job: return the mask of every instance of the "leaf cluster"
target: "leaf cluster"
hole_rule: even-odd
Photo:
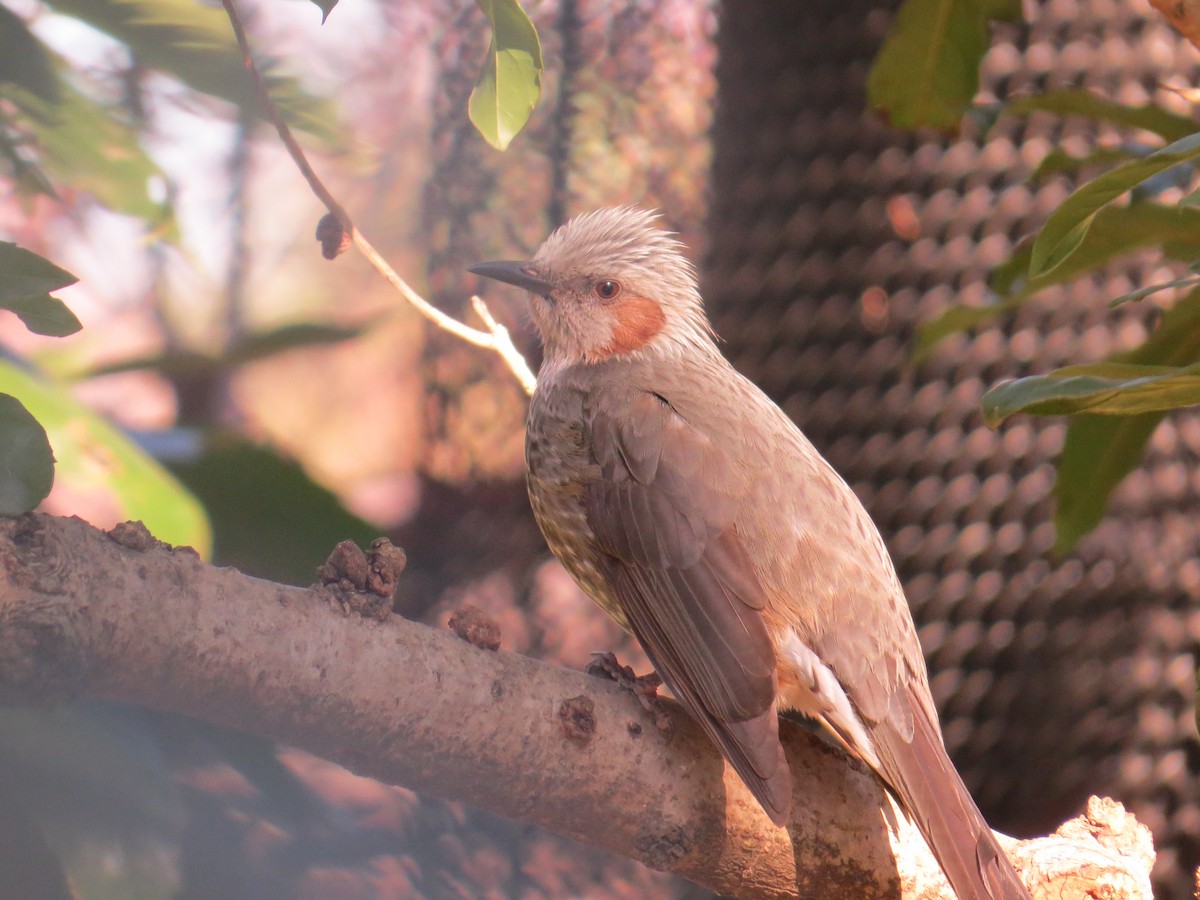
[[[1192,187],[1200,154],[1200,131],[1192,120],[1154,104],[1126,105],[1080,90],[1056,90],[1013,99],[989,109],[972,108],[989,21],[1011,21],[1016,9],[979,0],[906,0],[873,68],[869,84],[869,101],[897,126],[953,129],[968,115],[986,124],[1002,115],[1029,116],[1037,113],[1079,117],[1127,129],[1140,137],[1077,156],[1053,147],[1031,175],[1033,181],[1064,176],[1083,180],[1074,192],[1054,210],[1038,233],[1022,240],[990,276],[991,302],[981,306],[953,306],[920,328],[914,347],[915,360],[922,361],[945,336],[996,322],[1044,290],[1087,275],[1137,251],[1152,247],[1187,271],[1179,276],[1108,300],[1111,306],[1135,302],[1165,291],[1189,291],[1164,315],[1158,328],[1138,349],[1104,360],[1004,382],[988,392],[981,403],[986,420],[995,428],[1014,413],[1072,417],[1058,465],[1056,526],[1058,551],[1068,550],[1100,521],[1112,491],[1139,462],[1150,435],[1166,411],[1200,404],[1200,192],[1176,202],[1163,202],[1164,191]]]

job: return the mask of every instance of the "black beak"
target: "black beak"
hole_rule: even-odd
[[[549,297],[553,286],[549,281],[539,276],[534,266],[528,261],[494,261],[476,264],[467,268],[469,272],[516,286],[542,296]]]

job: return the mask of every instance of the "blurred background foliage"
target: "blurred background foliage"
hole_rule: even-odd
[[[0,454],[43,428],[57,464],[51,490],[44,446],[31,470],[0,466],[18,491],[5,512],[31,507],[83,517],[102,527],[141,518],[157,536],[262,577],[305,585],[337,541],[393,534],[413,558],[398,603],[401,613],[437,623],[464,601],[484,607],[501,622],[507,647],[582,666],[593,649],[624,644],[544,554],[523,497],[521,449],[525,396],[498,361],[428,330],[353,253],[326,264],[312,236],[321,211],[263,118],[223,10],[187,0],[3,0],[0,16],[0,239],[0,322]],[[695,240],[703,212],[715,21],[711,3],[675,2],[594,14],[550,3],[489,2],[240,4],[273,98],[336,194],[403,275],[449,313],[469,318],[467,264],[534,246],[572,208],[625,200],[659,205]],[[92,701],[54,712],[0,709],[0,897],[377,897],[582,894],[601,884],[610,897],[682,891],[670,878],[485,815],[370,781],[287,748],[163,714]],[[516,296],[498,296],[490,306],[536,357]],[[542,85],[540,29],[559,66]],[[582,158],[605,175],[592,185],[571,182]],[[528,120],[540,96],[546,116]]]
[[[58,461],[52,490],[43,467],[15,472],[15,506],[45,494],[40,508],[106,525],[138,517],[160,536],[262,577],[304,584],[335,542],[390,533],[409,553],[398,611],[436,623],[465,601],[497,618],[507,647],[580,667],[593,650],[614,647],[641,669],[641,655],[586,603],[545,552],[525,507],[521,455],[524,395],[497,360],[427,329],[354,254],[324,264],[311,235],[321,211],[262,118],[222,10],[187,0],[0,0],[0,237],[56,265],[47,270],[1,246],[0,327],[0,391],[22,405],[0,404],[0,453],[37,418]],[[447,312],[469,319],[467,263],[530,250],[572,211],[626,201],[656,207],[701,259],[714,87],[715,2],[526,2],[531,21],[512,2],[346,2],[313,6],[266,1],[241,4],[274,98],[355,220],[412,283]],[[686,896],[692,889],[662,875],[478,813],[368,781],[300,753],[170,716],[95,703],[53,713],[0,710],[0,896],[160,897],[559,896]],[[1123,104],[1074,90],[1011,99],[979,95],[979,68],[993,27],[1019,27],[1020,6],[1010,0],[905,0],[866,82],[867,101],[895,127],[982,135],[1000,115],[1086,117],[1107,129],[1099,148],[1051,147],[1032,177],[1080,179],[1041,231],[995,270],[988,304],[951,308],[916,336],[916,360],[956,330],[986,327],[1043,289],[1090,273],[1121,255],[1157,246],[1170,269],[1159,293],[1139,288],[1102,301],[1157,303],[1163,314],[1140,346],[1085,368],[1033,375],[997,388],[984,402],[993,422],[1017,412],[1076,415],[1058,466],[1058,549],[1067,550],[1101,518],[1109,492],[1133,467],[1163,412],[1199,400],[1194,169],[1200,149],[1186,105]],[[488,299],[532,359],[538,355],[512,291]]]

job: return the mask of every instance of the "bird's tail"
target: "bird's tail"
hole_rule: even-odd
[[[880,774],[892,788],[920,831],[960,900],[1029,900],[1031,895],[1008,860],[946,753],[936,721],[931,721],[920,702],[912,702],[914,733],[910,742],[883,723],[871,730],[874,747],[880,763]]]

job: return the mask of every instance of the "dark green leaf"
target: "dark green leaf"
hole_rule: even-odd
[[[489,20],[493,34],[484,66],[469,100],[469,117],[482,136],[496,149],[504,150],[525,125],[540,96],[543,65],[539,38],[533,24],[516,0],[476,0]]]
[[[0,307],[10,300],[17,300],[33,295],[48,293],[72,285],[78,281],[77,277],[35,253],[8,242],[0,241]]]
[[[1129,415],[1173,409],[1200,404],[1200,365],[1184,367],[1151,366],[1110,362],[1064,367],[1045,375],[1030,376],[1002,383],[989,391],[982,400],[983,415],[990,426],[995,427],[1007,417],[1020,412],[1038,415],[1069,415],[1079,413]]]
[[[192,380],[216,377],[219,372],[283,352],[303,347],[329,345],[359,336],[370,327],[370,322],[350,327],[311,323],[290,324],[270,331],[244,337],[218,357],[180,349],[173,349],[163,354],[129,359],[90,370],[86,374],[91,377],[148,369],[157,372],[172,380],[183,378]]]
[[[149,370],[157,373],[172,381],[183,379],[191,381],[205,380],[216,376],[221,368],[216,357],[180,348],[170,350],[161,354],[132,358],[86,370],[86,372],[68,371],[68,377],[96,377],[143,370]]]
[[[1079,188],[1053,212],[1035,240],[1030,263],[1030,274],[1036,276],[1061,263],[1080,245],[1098,210],[1145,180],[1173,166],[1200,157],[1200,134],[1193,134],[1142,159],[1127,163],[1100,176]]]
[[[868,82],[868,103],[898,128],[911,129],[924,125],[948,131],[956,129],[978,89],[980,62],[990,43],[988,19],[1019,20],[1020,4],[1011,0],[905,0],[872,67]]]
[[[74,333],[82,327],[79,321],[64,303],[47,293],[77,282],[76,277],[39,256],[14,244],[0,241],[0,309],[6,309],[16,314],[31,331],[42,335],[63,336]]]
[[[1023,19],[1021,4],[1012,0],[982,0],[982,6],[985,17],[990,21],[1011,24],[1019,24]]]
[[[128,45],[140,64],[165,71],[197,91],[226,99],[254,115],[260,115],[258,99],[223,10],[188,0],[55,0],[50,5],[59,12],[76,17]],[[295,79],[271,74],[272,62],[260,56],[256,61],[268,81],[273,99],[288,122],[332,147],[339,145],[341,138],[332,105],[326,100],[314,98],[303,90]]]
[[[42,294],[0,302],[0,308],[5,308],[17,315],[29,330],[40,335],[59,337],[70,335],[80,330],[82,326],[78,319],[70,309],[59,299],[46,294]]]
[[[1056,470],[1055,494],[1057,505],[1055,516],[1055,551],[1066,553],[1101,521],[1113,489],[1139,464],[1145,445],[1165,413],[1153,412],[1139,415],[1121,416],[1077,415],[1071,419]]]
[[[294,323],[265,332],[245,336],[223,354],[221,360],[230,365],[241,365],[298,348],[335,344],[360,336],[370,327],[370,323],[351,327],[312,323]]]
[[[1131,416],[1080,415],[1072,417],[1058,465],[1055,490],[1058,506],[1056,513],[1056,549],[1064,553],[1099,523],[1113,489],[1139,462],[1145,445],[1163,415],[1160,411]],[[1141,346],[1130,352],[1114,356],[1113,361],[1145,365],[1188,366],[1200,362],[1200,291],[1194,291],[1165,312],[1161,324]]]
[[[140,519],[155,536],[172,544],[189,545],[206,556],[212,543],[206,514],[195,498],[124,434],[74,399],[65,385],[38,378],[12,363],[0,359],[0,391],[18,397],[44,427],[57,456],[56,479],[72,492],[80,494],[101,494],[107,497],[114,514],[123,519]]]
[[[215,560],[222,565],[233,565],[249,574],[297,584],[311,584],[316,567],[322,563],[335,543],[347,538],[366,547],[379,531],[346,511],[331,492],[313,482],[297,463],[283,458],[267,447],[253,445],[234,435],[218,435],[211,439],[205,453],[193,462],[172,464],[175,473],[203,502],[214,522]]]
[[[1197,123],[1189,118],[1171,113],[1157,105],[1129,106],[1113,102],[1083,90],[1061,90],[1044,92],[1010,100],[1006,106],[1006,111],[1019,115],[1026,115],[1037,110],[1062,115],[1077,115],[1152,132],[1169,141],[1177,141],[1197,132]]]
[[[0,393],[0,515],[13,516],[32,510],[48,495],[54,480],[54,455],[44,429],[15,397]]]
[[[59,99],[60,88],[58,76],[50,55],[42,43],[31,33],[23,20],[5,6],[0,4],[0,47],[3,51],[0,55],[0,84],[7,82],[15,85],[47,102],[53,103]]]

